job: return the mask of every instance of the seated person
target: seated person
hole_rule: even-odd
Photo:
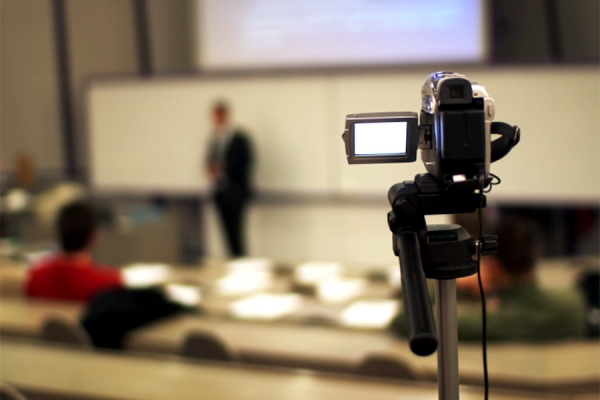
[[[535,278],[535,265],[542,252],[537,242],[535,225],[530,221],[514,216],[501,216],[495,232],[498,237],[499,249],[496,255],[483,257],[481,264],[481,276],[486,296],[487,314],[487,339],[492,340],[553,340],[574,337],[583,337],[585,330],[585,306],[582,296],[575,288],[567,290],[542,290]],[[479,304],[468,307],[459,303],[458,312],[458,335],[460,340],[480,340],[482,336],[482,318]],[[479,298],[479,290],[477,274],[457,280],[457,291]],[[401,315],[394,320],[392,328],[400,334],[406,331],[404,319]]]
[[[94,208],[89,204],[82,202],[74,202],[64,207],[60,212],[57,219],[57,231],[61,252],[41,261],[32,268],[26,281],[25,291],[29,297],[88,302],[97,294],[107,289],[124,287],[123,278],[120,270],[101,266],[93,262],[91,253],[97,239],[98,220]]]

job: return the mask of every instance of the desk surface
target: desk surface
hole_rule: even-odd
[[[536,269],[538,279],[542,287],[547,288],[559,288],[573,285],[582,269],[581,262],[575,263],[576,260],[564,259],[553,260],[549,259],[545,259],[540,263]],[[0,259],[0,293],[3,297],[10,296],[17,296],[22,295],[22,290],[28,267],[24,262],[16,261],[2,256]],[[172,268],[174,281],[183,282],[187,282],[195,284],[201,284],[212,281],[223,274],[224,269],[218,267],[222,265],[222,262],[216,261],[207,263],[200,268],[194,267],[176,267]],[[354,275],[360,274],[361,268],[356,267],[348,269]]]
[[[348,379],[340,376],[276,370],[237,367],[214,363],[200,363],[186,362],[177,358],[152,358],[93,351],[79,350],[28,343],[11,341],[4,339],[1,343],[2,356],[0,360],[2,379],[18,388],[86,396],[99,396],[103,398],[138,399],[196,399],[200,398],[221,399],[309,399],[313,400],[339,398],[348,400],[369,399],[437,399],[437,387],[430,384],[411,385],[364,379]],[[483,396],[480,390],[461,386],[461,400],[479,399]],[[526,396],[491,391],[495,400],[533,398],[530,394]],[[559,395],[541,397],[548,399],[562,399]]]
[[[126,348],[137,351],[168,354],[177,354],[186,335],[193,331],[213,332],[241,354],[259,354],[278,360],[307,361],[339,366],[348,369],[354,368],[369,354],[386,354],[403,360],[426,379],[434,379],[437,374],[437,357],[417,357],[410,352],[406,341],[397,339],[386,333],[294,324],[251,322],[243,322],[218,318],[209,318],[193,315],[181,315],[155,323],[133,332],[128,336]],[[541,387],[548,386],[589,385],[597,382],[600,375],[600,343],[596,341],[558,342],[545,344],[493,343],[488,345],[488,361],[490,376],[494,385],[509,387]],[[54,313],[76,322],[82,309],[81,305],[70,303],[51,303],[19,299],[1,298],[0,303],[0,332],[27,337],[37,337],[45,317]],[[479,345],[461,343],[459,349],[459,366],[461,379],[467,383],[481,383],[482,375],[481,349]]]
[[[415,371],[433,380],[437,377],[437,356],[419,357],[411,353],[406,340],[397,339],[386,333],[336,329],[328,327],[240,322],[222,319],[218,320],[180,316],[147,327],[130,335],[128,341],[128,348],[143,351],[154,349],[173,354],[181,344],[182,334],[196,330],[212,332],[241,352],[268,354],[274,357],[298,359],[307,358],[332,363],[356,365],[368,355],[375,353],[389,355],[404,361],[413,367]],[[504,344],[494,343],[488,345],[488,361],[489,373],[495,384],[516,387],[531,387],[553,385],[593,384],[600,378],[600,344],[596,341],[575,341],[538,344],[508,343]],[[459,367],[461,379],[469,383],[483,383],[481,346],[476,344],[459,343]]]
[[[202,268],[186,267],[174,267],[170,269],[170,280],[175,283],[185,283],[203,288],[203,308],[213,315],[225,315],[230,313],[231,302],[237,298],[219,295],[215,282],[227,272],[222,262],[206,262]],[[313,296],[303,296],[301,309],[293,312],[282,318],[302,322],[306,320],[318,319],[333,324],[339,324],[341,312],[348,303],[332,304],[325,304]],[[551,288],[572,285],[581,270],[581,266],[571,265],[564,260],[554,261],[546,260],[538,269],[539,279],[543,287]],[[4,298],[22,297],[23,286],[27,271],[27,267],[22,263],[3,258],[0,261],[0,296]],[[393,298],[396,290],[384,282],[368,280],[364,292],[358,298],[373,298],[388,299]],[[290,276],[276,275],[269,292],[286,293],[294,288]],[[348,273],[353,276],[365,275],[366,271],[355,268],[348,268]]]
[[[437,375],[437,360],[435,356],[422,358],[414,355],[410,352],[406,341],[396,339],[384,331],[364,331],[294,323],[270,322],[243,322],[221,317],[211,318],[192,315],[182,315],[147,326],[133,332],[128,336],[126,347],[132,350],[170,354],[177,354],[186,334],[195,330],[212,332],[243,355],[256,355],[301,366],[307,362],[340,367],[336,370],[353,370],[367,355],[375,353],[389,355],[404,361],[425,379],[434,380]],[[488,349],[488,364],[493,386],[519,387],[548,389],[554,387],[576,385],[594,385],[600,375],[600,344],[596,341],[584,342],[563,342],[547,344],[489,344]],[[38,337],[43,321],[50,315],[58,315],[73,321],[77,321],[83,309],[83,305],[72,303],[37,301],[25,299],[18,296],[1,296],[0,301],[0,332],[27,337]],[[478,384],[482,382],[482,366],[480,345],[461,343],[459,351],[459,368],[462,382]],[[176,280],[200,284],[212,281],[223,272],[216,268],[199,269],[194,268],[177,268],[174,274]],[[2,271],[17,270],[19,266],[3,264]],[[562,270],[563,266],[553,266],[558,270]],[[554,276],[562,275],[558,271]]]
[[[0,297],[0,333],[14,335],[25,337],[39,337],[44,321],[50,316],[58,316],[70,321],[77,322],[85,306],[80,303],[38,300],[16,297]]]

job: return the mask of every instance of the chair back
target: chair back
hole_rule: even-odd
[[[410,366],[400,359],[385,355],[376,355],[368,355],[358,367],[357,372],[360,375],[390,379],[411,380],[418,379],[418,374]]]
[[[44,340],[57,343],[92,347],[92,342],[84,328],[77,323],[71,322],[59,317],[54,316],[48,318],[44,323],[42,329],[42,333],[41,335]]]
[[[1,382],[0,385],[0,399],[5,400],[27,400],[25,396],[18,391],[17,389],[10,385],[5,382]]]
[[[591,268],[583,272],[582,272],[579,278],[578,284],[583,293],[587,308],[587,335],[590,336],[596,337],[600,336],[600,322],[598,316],[600,313],[600,273],[596,268]]]
[[[222,361],[235,362],[239,361],[238,355],[232,350],[227,347],[219,338],[212,334],[205,332],[193,332],[188,334],[180,350],[180,354],[185,357]]]

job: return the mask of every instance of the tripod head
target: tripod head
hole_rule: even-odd
[[[399,258],[401,271],[404,306],[411,350],[418,355],[430,355],[437,349],[437,340],[431,306],[425,278],[442,280],[459,278],[477,273],[477,261],[473,258],[478,248],[477,242],[465,229],[458,225],[426,225],[425,215],[468,213],[485,206],[485,194],[476,192],[476,182],[468,181],[444,184],[429,174],[418,174],[413,181],[407,181],[393,185],[388,192],[388,199],[393,210],[388,213],[388,224],[393,234],[394,252]],[[493,254],[497,248],[497,239],[491,235],[484,235],[480,248],[481,254]],[[481,183],[485,186],[492,180],[488,178]]]

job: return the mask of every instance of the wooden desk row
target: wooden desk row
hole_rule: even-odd
[[[154,357],[99,351],[91,351],[2,339],[0,365],[3,380],[26,393],[46,394],[45,398],[98,399],[195,399],[204,398],[216,400],[223,399],[270,400],[303,399],[313,400],[339,398],[348,400],[371,399],[438,399],[436,384],[431,384],[370,380],[330,374],[319,374],[297,371],[235,366],[219,363],[185,361],[175,357]],[[575,396],[523,394],[491,390],[492,397],[497,400],[520,399],[566,399],[587,400],[593,397]],[[461,387],[461,400],[482,399],[481,388]]]
[[[409,366],[414,376],[425,381],[435,381],[437,377],[437,360],[435,356],[423,358],[415,356],[410,352],[406,341],[397,339],[383,331],[364,331],[306,324],[273,322],[243,322],[223,317],[218,311],[226,306],[224,299],[214,296],[207,298],[208,307],[221,317],[203,317],[192,315],[180,315],[147,326],[130,333],[125,341],[128,350],[160,354],[177,355],[188,334],[196,331],[213,333],[239,354],[242,361],[248,363],[326,371],[353,373],[366,357],[376,354],[396,359]],[[543,344],[490,344],[488,348],[489,367],[492,386],[551,392],[597,391],[600,372],[600,345],[593,341]],[[49,315],[57,315],[73,322],[77,321],[83,309],[80,304],[28,300],[21,297],[18,290],[24,277],[25,268],[19,264],[7,265],[3,263],[1,270],[0,334],[34,338],[39,337],[43,323]],[[476,385],[482,385],[481,345],[460,343],[459,364],[461,382]],[[223,274],[222,264],[201,268],[173,268],[173,281],[206,286]],[[572,275],[574,270],[550,265],[554,277]],[[556,285],[560,279],[554,279],[548,286]]]
[[[203,331],[213,332],[239,351],[251,361],[258,357],[260,362],[271,365],[306,367],[310,365],[319,369],[343,372],[353,369],[369,356],[375,354],[387,356],[407,364],[420,379],[437,381],[437,356],[419,357],[411,353],[407,341],[398,339],[386,333],[336,329],[330,327],[239,322],[225,319],[215,320],[181,316],[154,324],[129,336],[127,343],[128,348],[140,351],[159,351],[173,354],[183,340],[184,332]],[[600,374],[600,344],[596,341],[576,341],[544,344],[494,343],[488,345],[488,366],[492,386],[510,388],[552,392],[597,391]],[[466,384],[483,385],[481,348],[479,344],[459,343],[459,370],[461,382]]]
[[[384,332],[349,330],[314,325],[256,322],[244,322],[222,318],[211,318],[194,315],[179,315],[146,326],[130,333],[126,340],[126,348],[131,351],[169,355],[177,354],[187,335],[193,331],[208,332],[220,338],[241,356],[242,361],[257,364],[338,372],[355,372],[359,364],[368,356],[374,354],[384,355],[407,364],[418,378],[427,381],[435,381],[437,377],[437,357],[417,357],[410,352],[406,341],[397,339]],[[511,388],[543,392],[568,393],[597,392],[600,373],[600,344],[596,341],[582,341],[541,344],[495,343],[487,346],[491,387]],[[2,298],[0,302],[0,334],[33,338],[38,336],[43,322],[49,315],[58,315],[76,322],[83,308],[79,305],[66,303],[50,303],[20,299]],[[482,385],[481,345],[461,343],[459,349],[459,370],[461,383]]]
[[[562,288],[574,285],[578,277],[582,270],[582,266],[571,263],[565,260],[544,260],[536,270],[537,278],[543,288],[551,289]],[[21,296],[24,283],[28,268],[24,262],[11,260],[6,258],[0,258],[0,295],[3,297],[10,297]],[[224,274],[223,262],[212,261],[207,263],[200,268],[192,267],[175,267],[171,268],[172,275],[175,282],[183,282],[202,285],[213,281]],[[360,275],[360,268],[350,268],[350,273],[354,276]]]

